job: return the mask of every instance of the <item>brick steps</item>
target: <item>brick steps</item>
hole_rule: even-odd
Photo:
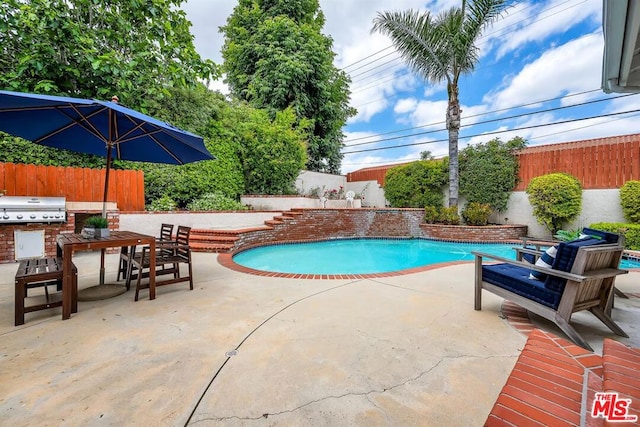
[[[227,253],[233,251],[236,247],[236,243],[240,241],[242,235],[255,232],[271,230],[276,227],[285,225],[291,221],[305,214],[303,210],[297,211],[294,210],[281,213],[273,217],[273,219],[264,221],[265,226],[259,226],[234,230],[220,229],[192,229],[190,236],[190,246],[194,252],[221,253]]]
[[[603,356],[597,355],[553,334],[536,329],[530,335],[523,350],[485,423],[486,426],[539,425],[580,425],[595,426],[606,425],[603,417],[595,418],[590,416],[596,392],[617,392],[620,399],[632,399],[628,415],[640,415],[640,409],[637,404],[640,400],[640,349],[630,348],[616,341],[605,339],[603,349]]]

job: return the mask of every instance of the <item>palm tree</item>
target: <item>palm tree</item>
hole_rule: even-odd
[[[397,51],[412,70],[434,84],[447,80],[448,103],[446,121],[449,137],[449,206],[457,206],[459,182],[458,175],[458,140],[461,112],[459,103],[458,82],[461,75],[471,73],[479,59],[476,43],[484,29],[498,18],[506,7],[506,0],[462,0],[461,8],[453,8],[438,15],[434,18],[429,11],[421,13],[413,10],[379,12],[374,21],[372,32],[380,32],[390,37]]]

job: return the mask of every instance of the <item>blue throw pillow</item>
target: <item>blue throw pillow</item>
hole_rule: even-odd
[[[552,246],[545,251],[536,262],[535,265],[540,267],[547,268],[552,268],[557,252],[558,246]],[[532,270],[528,278],[543,281],[547,279],[547,275],[541,272]]]

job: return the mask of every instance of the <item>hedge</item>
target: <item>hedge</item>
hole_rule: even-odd
[[[611,223],[601,222],[592,224],[588,227],[599,230],[617,233],[623,235],[625,238],[625,248],[632,250],[640,250],[640,224],[620,223]]]

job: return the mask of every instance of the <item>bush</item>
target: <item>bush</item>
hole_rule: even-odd
[[[640,250],[640,224],[616,223],[608,223],[602,222],[592,224],[588,227],[595,229],[619,234],[625,236],[625,248],[632,250]]]
[[[457,206],[451,206],[453,207],[442,208],[440,212],[439,223],[450,225],[460,225],[460,215],[459,217]]]
[[[173,211],[177,209],[177,203],[173,199],[166,195],[164,195],[157,199],[152,201],[147,207],[147,211]]]
[[[191,211],[210,211],[233,210],[246,210],[247,208],[239,202],[224,195],[219,193],[209,193],[200,198],[193,201],[186,207]]]
[[[492,213],[492,209],[490,205],[485,203],[471,202],[466,205],[466,206],[462,213],[462,216],[466,224],[476,226],[482,226],[487,225],[489,217]]]
[[[386,199],[389,200],[391,206],[401,208],[423,208],[426,206],[433,206],[438,207],[443,205],[444,199],[444,195],[442,188],[447,181],[447,163],[441,160],[431,160],[427,161],[418,161],[403,165],[394,167],[388,170],[386,174],[384,190]]]
[[[426,206],[425,209],[424,222],[429,224],[433,224],[438,222],[440,218],[440,211],[441,210],[436,207],[432,206]]]
[[[489,204],[495,210],[500,212],[506,210],[510,194],[517,184],[519,163],[515,153],[526,146],[526,141],[518,136],[504,143],[498,138],[492,140],[485,144],[470,145],[460,151],[459,167],[460,173],[460,193],[466,196],[467,201]]]
[[[640,181],[627,181],[620,189],[620,194],[621,204],[625,218],[632,223],[636,224],[640,224]]]
[[[554,235],[560,229],[564,223],[572,220],[577,217],[581,210],[582,196],[582,188],[578,179],[571,175],[563,173],[554,173],[546,175],[539,176],[531,180],[526,190],[530,202],[533,207],[533,213],[540,224],[545,225]]]

